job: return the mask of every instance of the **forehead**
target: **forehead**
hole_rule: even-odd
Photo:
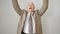
[[[28,5],[34,5],[34,3],[32,2],[28,2],[27,6]]]

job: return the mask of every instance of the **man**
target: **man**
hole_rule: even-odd
[[[17,34],[42,34],[42,30],[41,17],[46,11],[48,7],[48,0],[43,0],[43,5],[41,9],[39,10],[34,10],[35,8],[34,3],[30,2],[27,4],[27,10],[22,10],[19,6],[17,0],[12,0],[13,6],[16,11],[19,15],[20,16],[21,16],[20,20],[19,21],[17,30]]]

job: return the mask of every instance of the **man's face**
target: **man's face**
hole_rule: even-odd
[[[29,2],[27,6],[27,10],[31,12],[33,12],[35,8],[34,4],[31,2]]]

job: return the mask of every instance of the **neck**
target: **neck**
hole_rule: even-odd
[[[33,13],[33,11],[30,11],[30,13]]]
[[[27,10],[28,12],[33,13],[35,11],[31,11]]]
[[[30,12],[32,15],[33,11],[32,11],[27,11]]]

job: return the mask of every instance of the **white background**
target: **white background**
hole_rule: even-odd
[[[17,26],[19,19],[20,16],[17,14],[13,8],[12,4],[12,0],[0,0],[0,34],[16,34],[17,32]],[[42,17],[41,19],[42,23],[43,30],[43,34],[60,34],[60,0],[49,0],[49,5],[48,9]],[[40,9],[42,5],[42,0],[28,0],[33,2],[34,2],[34,3],[36,7],[36,9]],[[22,9],[26,8],[26,3],[29,1],[27,0],[18,0],[19,4],[19,6],[20,4]]]

